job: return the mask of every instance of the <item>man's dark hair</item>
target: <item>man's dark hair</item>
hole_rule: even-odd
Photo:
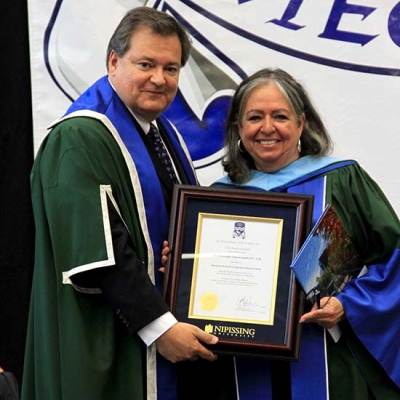
[[[156,34],[167,37],[177,35],[180,41],[182,50],[181,61],[181,67],[185,65],[189,57],[191,49],[191,41],[186,31],[180,23],[173,17],[165,13],[152,8],[143,6],[144,7],[137,7],[127,12],[115,30],[108,44],[106,63],[108,70],[108,62],[111,51],[115,51],[118,57],[123,57],[129,49],[131,36],[137,31],[144,27],[148,27]]]

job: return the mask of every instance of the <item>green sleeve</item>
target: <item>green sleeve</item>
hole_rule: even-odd
[[[65,121],[55,128],[51,134],[41,155],[40,162],[40,173],[43,190],[43,200],[49,232],[53,249],[53,256],[59,273],[71,270],[78,267],[88,269],[103,265],[113,265],[113,253],[109,223],[104,201],[107,196],[113,196],[118,182],[118,171],[113,170],[115,162],[111,159],[112,155],[103,140],[99,139],[99,128],[105,130],[97,121],[86,120],[81,121]]]
[[[326,201],[334,206],[346,230],[354,242],[357,248],[362,255],[366,264],[372,263],[389,256],[395,248],[399,246],[400,226],[398,217],[385,195],[374,180],[360,167],[352,165],[347,167],[335,170],[328,174]]]

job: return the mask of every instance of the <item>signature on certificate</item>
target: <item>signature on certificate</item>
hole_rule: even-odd
[[[256,312],[265,313],[266,309],[265,305],[260,304],[253,300],[254,299],[250,296],[243,296],[245,297],[241,297],[237,298],[236,310],[252,312]]]

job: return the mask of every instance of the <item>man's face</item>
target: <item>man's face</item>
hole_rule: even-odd
[[[132,111],[142,118],[150,122],[160,115],[170,104],[176,95],[181,65],[181,45],[177,35],[165,37],[154,33],[147,27],[142,27],[131,36],[129,49],[121,59],[114,51],[111,52],[108,63],[110,81],[121,99]]]

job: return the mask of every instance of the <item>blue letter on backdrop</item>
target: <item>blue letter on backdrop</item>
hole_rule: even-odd
[[[319,37],[342,41],[357,43],[364,45],[379,35],[373,35],[375,36],[351,32],[338,30],[338,26],[342,15],[346,13],[351,14],[359,14],[363,15],[363,20],[377,8],[350,4],[348,4],[346,0],[335,0],[324,32],[318,36]]]

